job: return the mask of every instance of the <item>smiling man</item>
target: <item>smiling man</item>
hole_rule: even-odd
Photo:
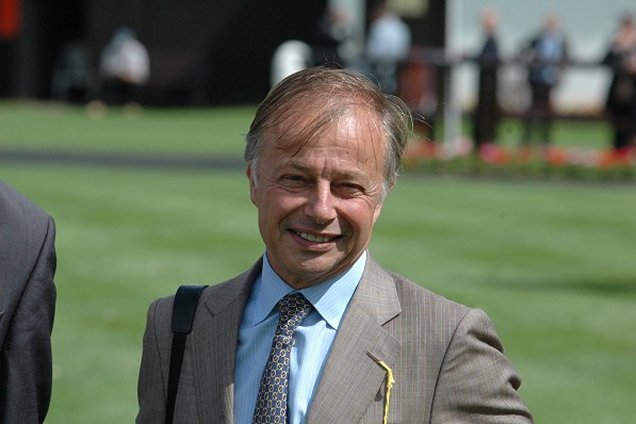
[[[266,252],[249,271],[233,279],[204,290],[186,348],[173,421],[181,423],[306,423],[315,424],[400,422],[405,423],[530,423],[533,419],[516,392],[521,380],[502,352],[502,345],[484,312],[460,305],[434,294],[377,264],[367,251],[374,224],[379,217],[385,199],[395,182],[411,123],[409,110],[398,98],[386,96],[365,77],[342,70],[318,68],[297,72],[275,86],[258,108],[248,134],[245,153],[251,200],[258,210],[259,228]],[[154,302],[149,309],[139,381],[139,423],[162,423],[166,418],[166,388],[170,365],[172,296]]]

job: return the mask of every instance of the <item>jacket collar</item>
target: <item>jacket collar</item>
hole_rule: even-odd
[[[390,367],[394,367],[401,344],[383,327],[400,313],[401,309],[393,279],[369,254],[362,278],[346,312],[328,358],[308,416],[308,424],[343,422],[357,422],[368,408],[385,381],[386,371],[377,363],[381,359]],[[202,301],[207,313],[202,324],[193,330],[192,345],[198,408],[201,422],[233,423],[234,374],[235,354],[243,311],[253,283],[262,268],[262,258],[252,268],[243,274],[221,285],[218,290],[206,290]],[[343,399],[348,399],[348,408],[335,410],[332,405],[341,403]]]
[[[401,344],[383,327],[401,312],[401,308],[393,278],[369,256],[361,281],[343,320],[325,367],[316,395],[310,408],[308,419],[308,424],[318,424],[340,422],[358,422],[375,398],[385,381],[386,372],[377,361],[383,361],[393,369]],[[347,399],[347,408],[334,408],[333,405],[342,404],[342,399]]]

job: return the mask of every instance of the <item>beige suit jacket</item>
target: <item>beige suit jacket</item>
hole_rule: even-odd
[[[373,259],[369,258],[360,283],[345,314],[309,410],[307,424],[382,423],[385,408],[387,372],[377,363],[381,359],[392,369],[395,379],[389,403],[388,423],[532,423],[532,417],[516,392],[521,380],[503,352],[501,344],[488,317],[481,311],[456,304],[380,267]],[[234,363],[239,327],[252,284],[261,268],[260,260],[251,270],[233,279],[207,289],[203,292],[186,349],[176,404],[175,423],[233,423]],[[158,424],[164,421],[171,338],[170,323],[173,297],[156,300],[150,307],[144,341],[138,391],[140,409],[136,422]]]

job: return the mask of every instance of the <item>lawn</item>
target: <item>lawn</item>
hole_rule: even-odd
[[[472,180],[407,173],[389,197],[377,226],[370,252],[382,263],[439,293],[472,306],[484,308],[493,319],[508,354],[524,378],[521,392],[540,423],[630,423],[636,389],[636,336],[636,263],[633,259],[636,234],[636,195],[633,184],[616,184],[534,181]],[[241,171],[165,171],[0,162],[0,177],[48,210],[55,217],[58,228],[58,305],[53,337],[54,357],[54,389],[48,424],[132,422],[136,411],[136,382],[146,310],[151,299],[172,293],[180,283],[213,283],[238,274],[256,260],[263,247],[258,234],[255,210],[248,200],[246,181]],[[110,125],[85,116],[83,110],[59,108],[54,112],[39,105],[29,113],[60,113],[69,125],[86,126],[82,131],[68,131],[54,119],[40,121],[39,131],[11,123],[13,136],[0,132],[0,148],[10,140],[21,140],[20,148],[77,149],[76,135],[92,140],[81,146],[97,151],[144,151],[140,146],[161,154],[198,153],[240,155],[248,109],[182,111],[148,110],[135,121],[112,112]],[[129,144],[107,144],[105,133],[118,134],[120,125],[139,125]],[[0,122],[10,115],[20,108],[0,107]],[[174,134],[187,133],[180,151],[174,144]]]
[[[208,109],[204,108],[180,109],[147,109],[140,113],[128,114],[120,108],[111,108],[98,113],[92,112],[90,108],[60,104],[21,102],[0,102],[0,120],[2,127],[0,134],[0,147],[16,149],[48,149],[90,152],[118,152],[141,153],[242,155],[242,137],[248,129],[255,107],[251,106]],[[553,130],[553,144],[558,147],[573,147],[603,149],[610,146],[610,129],[606,123],[597,121],[556,121]],[[498,132],[500,144],[507,147],[518,146],[522,132],[521,123],[515,119],[502,120]],[[439,123],[432,139],[443,139],[443,125]],[[462,130],[464,134],[471,134],[471,122],[467,119]]]
[[[146,109],[139,113],[127,114],[122,108],[112,108],[96,113],[85,107],[46,103],[18,102],[0,102],[0,148],[33,150],[37,149],[105,153],[138,153],[241,156],[243,147],[242,138],[248,128],[254,108],[249,106],[212,109]]]

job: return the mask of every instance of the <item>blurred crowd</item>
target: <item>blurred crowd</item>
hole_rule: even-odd
[[[296,41],[281,46],[273,61],[272,84],[300,68],[322,63],[329,59],[366,74],[380,85],[384,92],[399,95],[420,115],[427,121],[428,135],[432,134],[435,121],[440,115],[440,107],[445,101],[436,85],[452,66],[467,61],[474,63],[478,67],[477,99],[472,115],[472,151],[479,155],[492,151],[498,140],[497,132],[503,112],[499,100],[501,96],[500,71],[503,66],[513,64],[525,68],[526,84],[529,93],[526,110],[519,116],[522,126],[518,144],[520,155],[530,155],[532,151],[548,152],[553,144],[552,135],[553,121],[560,115],[554,106],[554,93],[563,80],[564,71],[569,67],[582,66],[569,55],[569,42],[557,15],[548,15],[538,30],[521,45],[512,59],[504,60],[500,52],[499,12],[492,8],[485,8],[480,18],[483,42],[479,51],[462,55],[461,60],[450,60],[444,52],[441,59],[433,54],[423,54],[420,47],[411,45],[411,35],[408,26],[381,1],[370,13],[364,52],[358,55],[316,56],[314,47],[309,44]],[[636,142],[636,31],[632,17],[626,15],[621,17],[606,54],[595,63],[583,66],[605,66],[611,74],[611,82],[607,92],[603,117],[611,124],[612,136],[609,145],[617,156],[626,158],[634,155],[634,146]],[[346,45],[346,31],[339,31],[339,37],[332,37],[333,45]],[[342,19],[332,19],[332,26],[338,26]],[[522,97],[521,91],[514,96]]]
[[[551,15],[546,18],[540,31],[523,46],[515,60],[527,68],[527,82],[530,89],[530,102],[523,117],[523,130],[520,144],[526,152],[535,138],[546,149],[550,148],[552,122],[556,116],[552,99],[554,90],[561,82],[565,68],[572,64],[568,52],[568,41],[560,26],[558,16]],[[626,158],[633,154],[636,138],[636,30],[632,16],[626,15],[621,17],[614,35],[603,58],[599,60],[600,64],[607,66],[611,73],[611,79],[606,96],[605,107],[605,115],[612,127],[612,135],[611,146],[617,156]],[[474,130],[473,137],[476,152],[489,151],[497,140],[496,128],[500,117],[500,107],[497,101],[497,72],[502,62],[499,54],[497,29],[498,15],[495,9],[485,9],[481,18],[484,37],[484,44],[478,55],[474,58],[480,69],[478,89],[478,101],[473,116]]]
[[[478,68],[477,95],[472,115],[472,151],[478,154],[497,146],[499,124],[505,112],[500,105],[502,87],[499,81],[502,67],[512,63],[525,69],[528,94],[527,108],[521,115],[522,128],[518,144],[520,151],[548,150],[552,144],[552,125],[558,114],[554,107],[553,94],[563,80],[564,69],[580,65],[570,58],[568,40],[556,15],[547,16],[537,32],[522,45],[512,59],[503,60],[500,49],[499,14],[493,7],[484,9],[479,19],[483,31],[481,49],[463,56],[458,61],[442,51],[441,60],[413,43],[409,25],[388,7],[386,0],[372,1],[365,25],[364,42],[361,49],[358,36],[351,31],[351,17],[338,10],[327,8],[308,39],[287,41],[280,44],[272,56],[271,81],[272,86],[291,73],[310,66],[332,63],[368,75],[384,92],[401,96],[413,110],[427,122],[426,129],[431,135],[448,92],[439,88],[452,67],[466,61],[472,62]],[[120,28],[113,33],[112,40],[103,48],[97,71],[91,71],[88,54],[81,43],[72,43],[60,54],[53,75],[51,98],[60,100],[85,102],[93,99],[93,105],[125,105],[129,108],[139,107],[142,98],[140,94],[150,75],[149,53],[130,28]],[[604,118],[611,124],[612,134],[609,144],[617,156],[633,156],[636,134],[636,31],[633,17],[625,15],[620,20],[604,57],[598,59],[596,66],[605,66],[612,75],[606,96]],[[512,94],[521,98],[522,92]]]
[[[141,107],[141,93],[150,76],[150,61],[147,49],[137,38],[135,32],[131,28],[121,27],[114,31],[111,39],[100,54],[97,72],[92,70],[88,49],[80,42],[72,42],[62,51],[54,67],[51,87],[51,99],[83,103],[90,101],[92,110],[101,109],[108,105],[124,106],[129,113]]]

